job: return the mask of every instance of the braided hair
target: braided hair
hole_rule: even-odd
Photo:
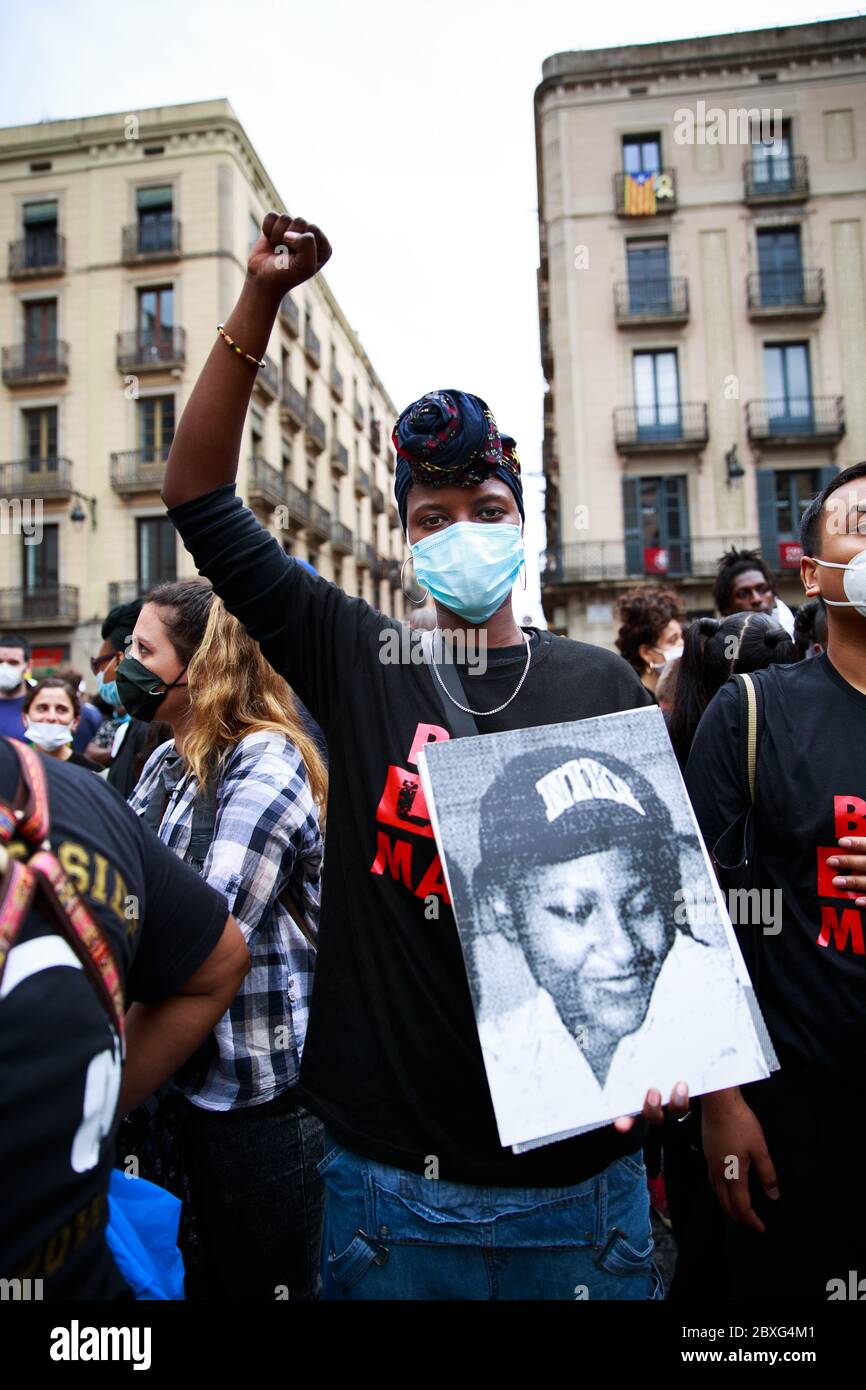
[[[755,672],[776,664],[790,664],[798,659],[795,645],[785,630],[769,614],[758,612],[739,612],[722,619],[702,618],[691,623],[684,638],[684,651],[679,665],[674,702],[668,728],[674,750],[681,767],[685,767],[699,721],[709,702],[725,682],[734,674]]]

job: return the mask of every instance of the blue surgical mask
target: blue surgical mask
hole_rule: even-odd
[[[121,705],[121,701],[118,692],[116,680],[104,682],[102,672],[99,672],[97,678],[97,694],[102,700],[116,708]]]
[[[524,559],[524,544],[519,525],[506,523],[458,522],[428,536],[411,546],[416,578],[445,608],[469,622],[477,624],[485,622],[501,605],[510,592]]]

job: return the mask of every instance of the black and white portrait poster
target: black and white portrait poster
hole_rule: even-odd
[[[592,719],[429,744],[419,755],[421,778],[457,921],[501,1143],[518,1151],[592,1128],[641,1109],[647,1089],[656,1087],[666,1100],[678,1079],[687,1081],[692,1095],[766,1078],[777,1063],[658,708],[652,707]]]

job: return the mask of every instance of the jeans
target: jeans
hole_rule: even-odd
[[[222,1112],[207,1111],[186,1101],[183,1114],[184,1153],[193,1205],[204,1248],[206,1278],[187,1282],[187,1297],[271,1300],[279,1298],[304,1301],[321,1295],[319,1275],[323,1190],[316,1168],[324,1150],[320,1121],[296,1103],[291,1089],[265,1104]]]
[[[445,1182],[374,1162],[337,1144],[325,1134],[325,1156],[317,1166],[326,1187],[322,1275],[325,1298],[372,1300],[489,1300],[662,1299],[665,1293],[654,1261],[645,1170],[639,1155],[621,1158],[593,1178],[570,1187],[516,1189]]]

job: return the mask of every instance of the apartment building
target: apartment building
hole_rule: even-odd
[[[616,595],[640,582],[676,585],[691,615],[713,613],[712,582],[718,557],[731,546],[760,546],[788,603],[800,602],[798,528],[804,505],[836,470],[866,457],[866,256],[866,20],[859,18],[704,38],[550,56],[535,94],[540,237],[539,298],[542,364],[548,384],[544,413],[547,549],[542,558],[542,600],[554,630],[608,645],[614,637]]]
[[[160,582],[195,573],[165,513],[158,493],[176,421],[217,333],[241,289],[249,251],[266,211],[285,207],[228,101],[216,100],[134,112],[39,123],[0,130],[0,236],[9,248],[0,289],[0,630],[23,632],[34,645],[34,668],[48,669],[68,660],[81,669],[99,641],[98,627],[108,608]],[[239,492],[289,553],[303,557],[325,576],[384,610],[402,616],[400,528],[392,501],[394,404],[323,275],[284,299],[247,417],[239,476]]]

